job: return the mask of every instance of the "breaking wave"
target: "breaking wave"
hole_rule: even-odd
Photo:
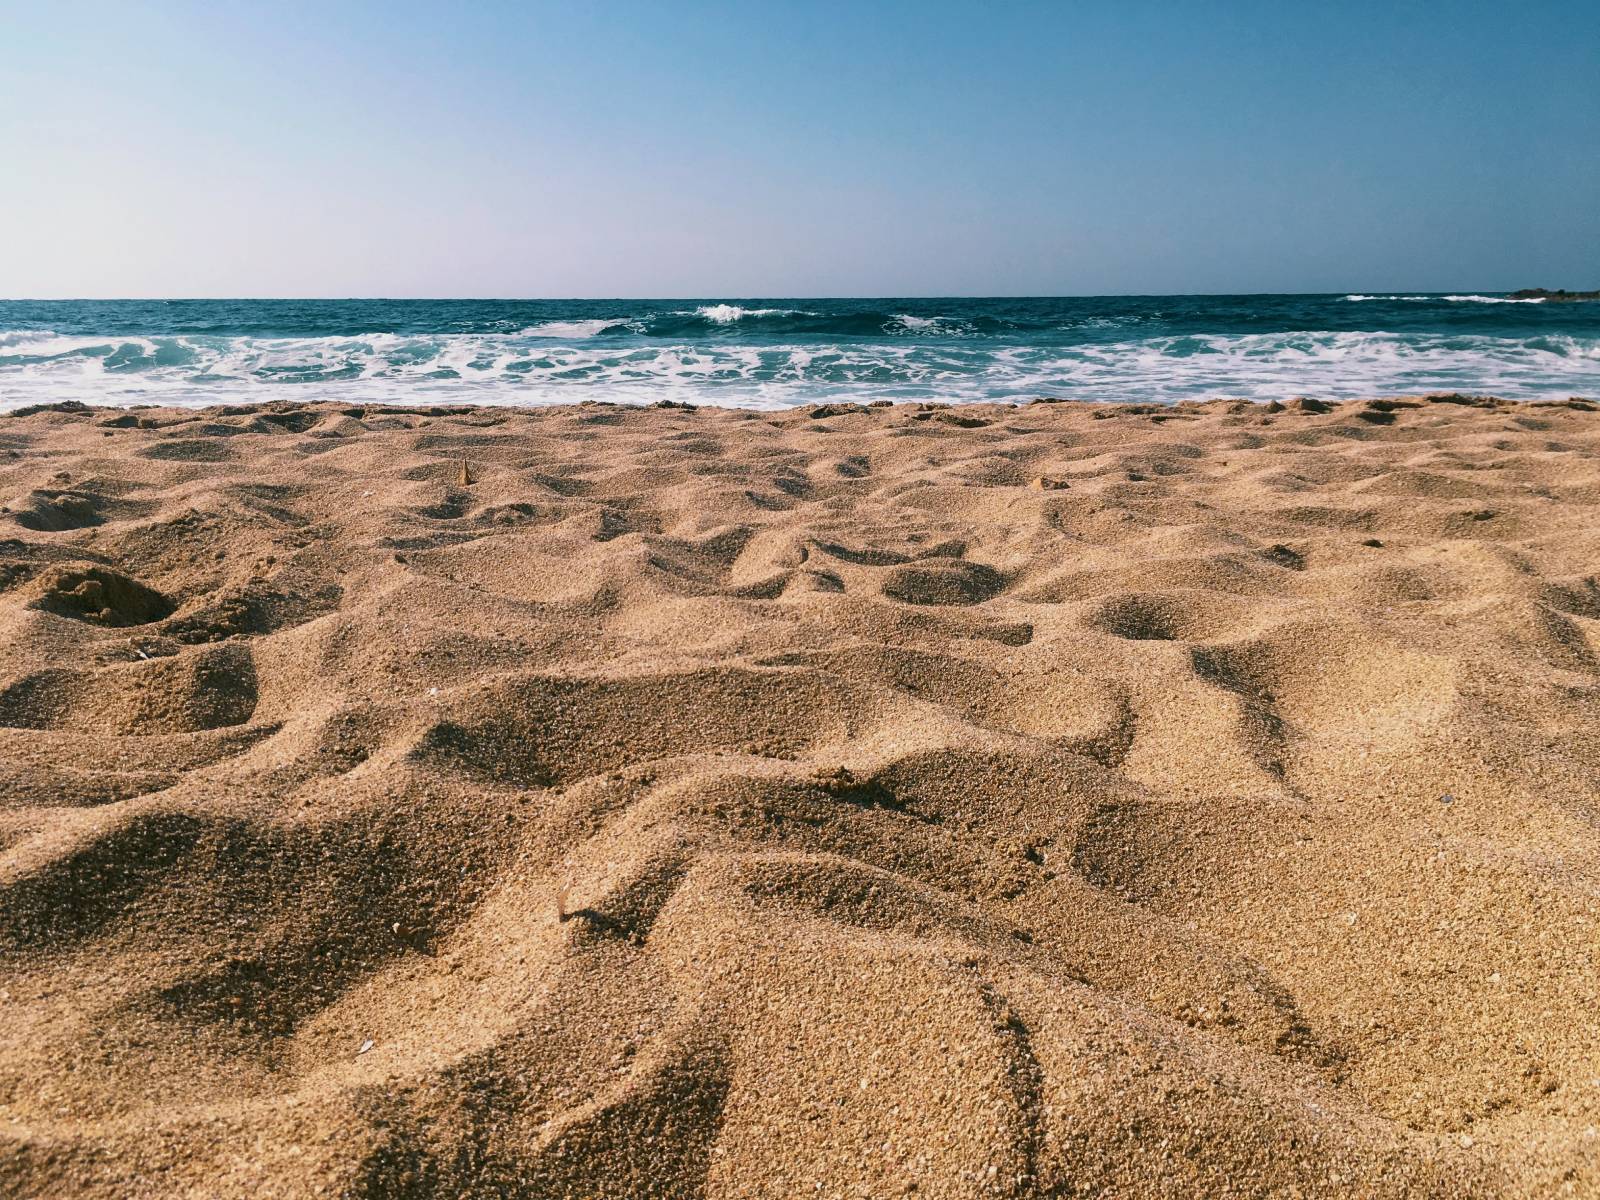
[[[0,332],[0,410],[55,399],[120,404],[157,402],[194,405],[274,399],[344,398],[364,402],[541,404],[591,399],[646,403],[667,397],[694,402],[772,408],[829,399],[1022,400],[1039,396],[1151,402],[1227,395],[1262,400],[1305,394],[1332,398],[1445,390],[1484,392],[1524,399],[1600,393],[1600,338],[1556,334],[1528,337],[1339,331],[1175,335],[1054,345],[976,336],[937,319],[903,337],[878,325],[878,336],[858,340],[660,341],[623,320],[595,319],[539,323],[516,333],[392,333],[286,338],[199,335],[91,336],[39,330]]]
[[[1474,294],[1444,295],[1382,295],[1350,294],[1343,297],[1347,301],[1389,301],[1500,304],[1544,304],[1544,297],[1520,298]]]

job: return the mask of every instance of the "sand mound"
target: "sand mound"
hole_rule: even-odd
[[[6,419],[0,518],[0,1196],[1529,1196],[1600,1195],[1600,412],[1448,398],[1361,404],[825,408],[785,413],[588,406],[531,411],[302,408],[39,410]]]
[[[117,626],[146,624],[171,614],[171,605],[159,593],[124,575],[98,567],[89,566],[81,569],[54,567],[47,571],[38,589],[37,607],[65,616],[74,617],[98,624]]]

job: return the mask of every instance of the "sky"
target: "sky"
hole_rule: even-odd
[[[1600,3],[1583,2],[1082,2],[966,1],[473,3],[0,0],[0,296],[782,297],[1506,290],[1523,286],[1600,288]]]

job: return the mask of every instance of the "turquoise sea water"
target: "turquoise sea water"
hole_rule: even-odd
[[[422,301],[352,300],[0,301],[0,411],[42,402],[211,404],[283,399],[410,403],[544,404],[591,399],[643,404],[663,399],[770,409],[828,399],[1021,400],[1042,396],[1156,403],[1227,395],[1262,400],[1302,395],[1330,398],[1451,390],[1529,399],[1600,394],[1600,303],[1518,302],[1495,294],[1372,295],[1000,299],[482,300]]]

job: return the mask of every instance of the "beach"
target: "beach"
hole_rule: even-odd
[[[332,403],[154,407],[26,406],[0,420],[0,1197],[1596,1196],[1600,1179],[1600,405],[1450,395],[1342,402],[829,404],[774,411],[686,406],[410,407]]]

